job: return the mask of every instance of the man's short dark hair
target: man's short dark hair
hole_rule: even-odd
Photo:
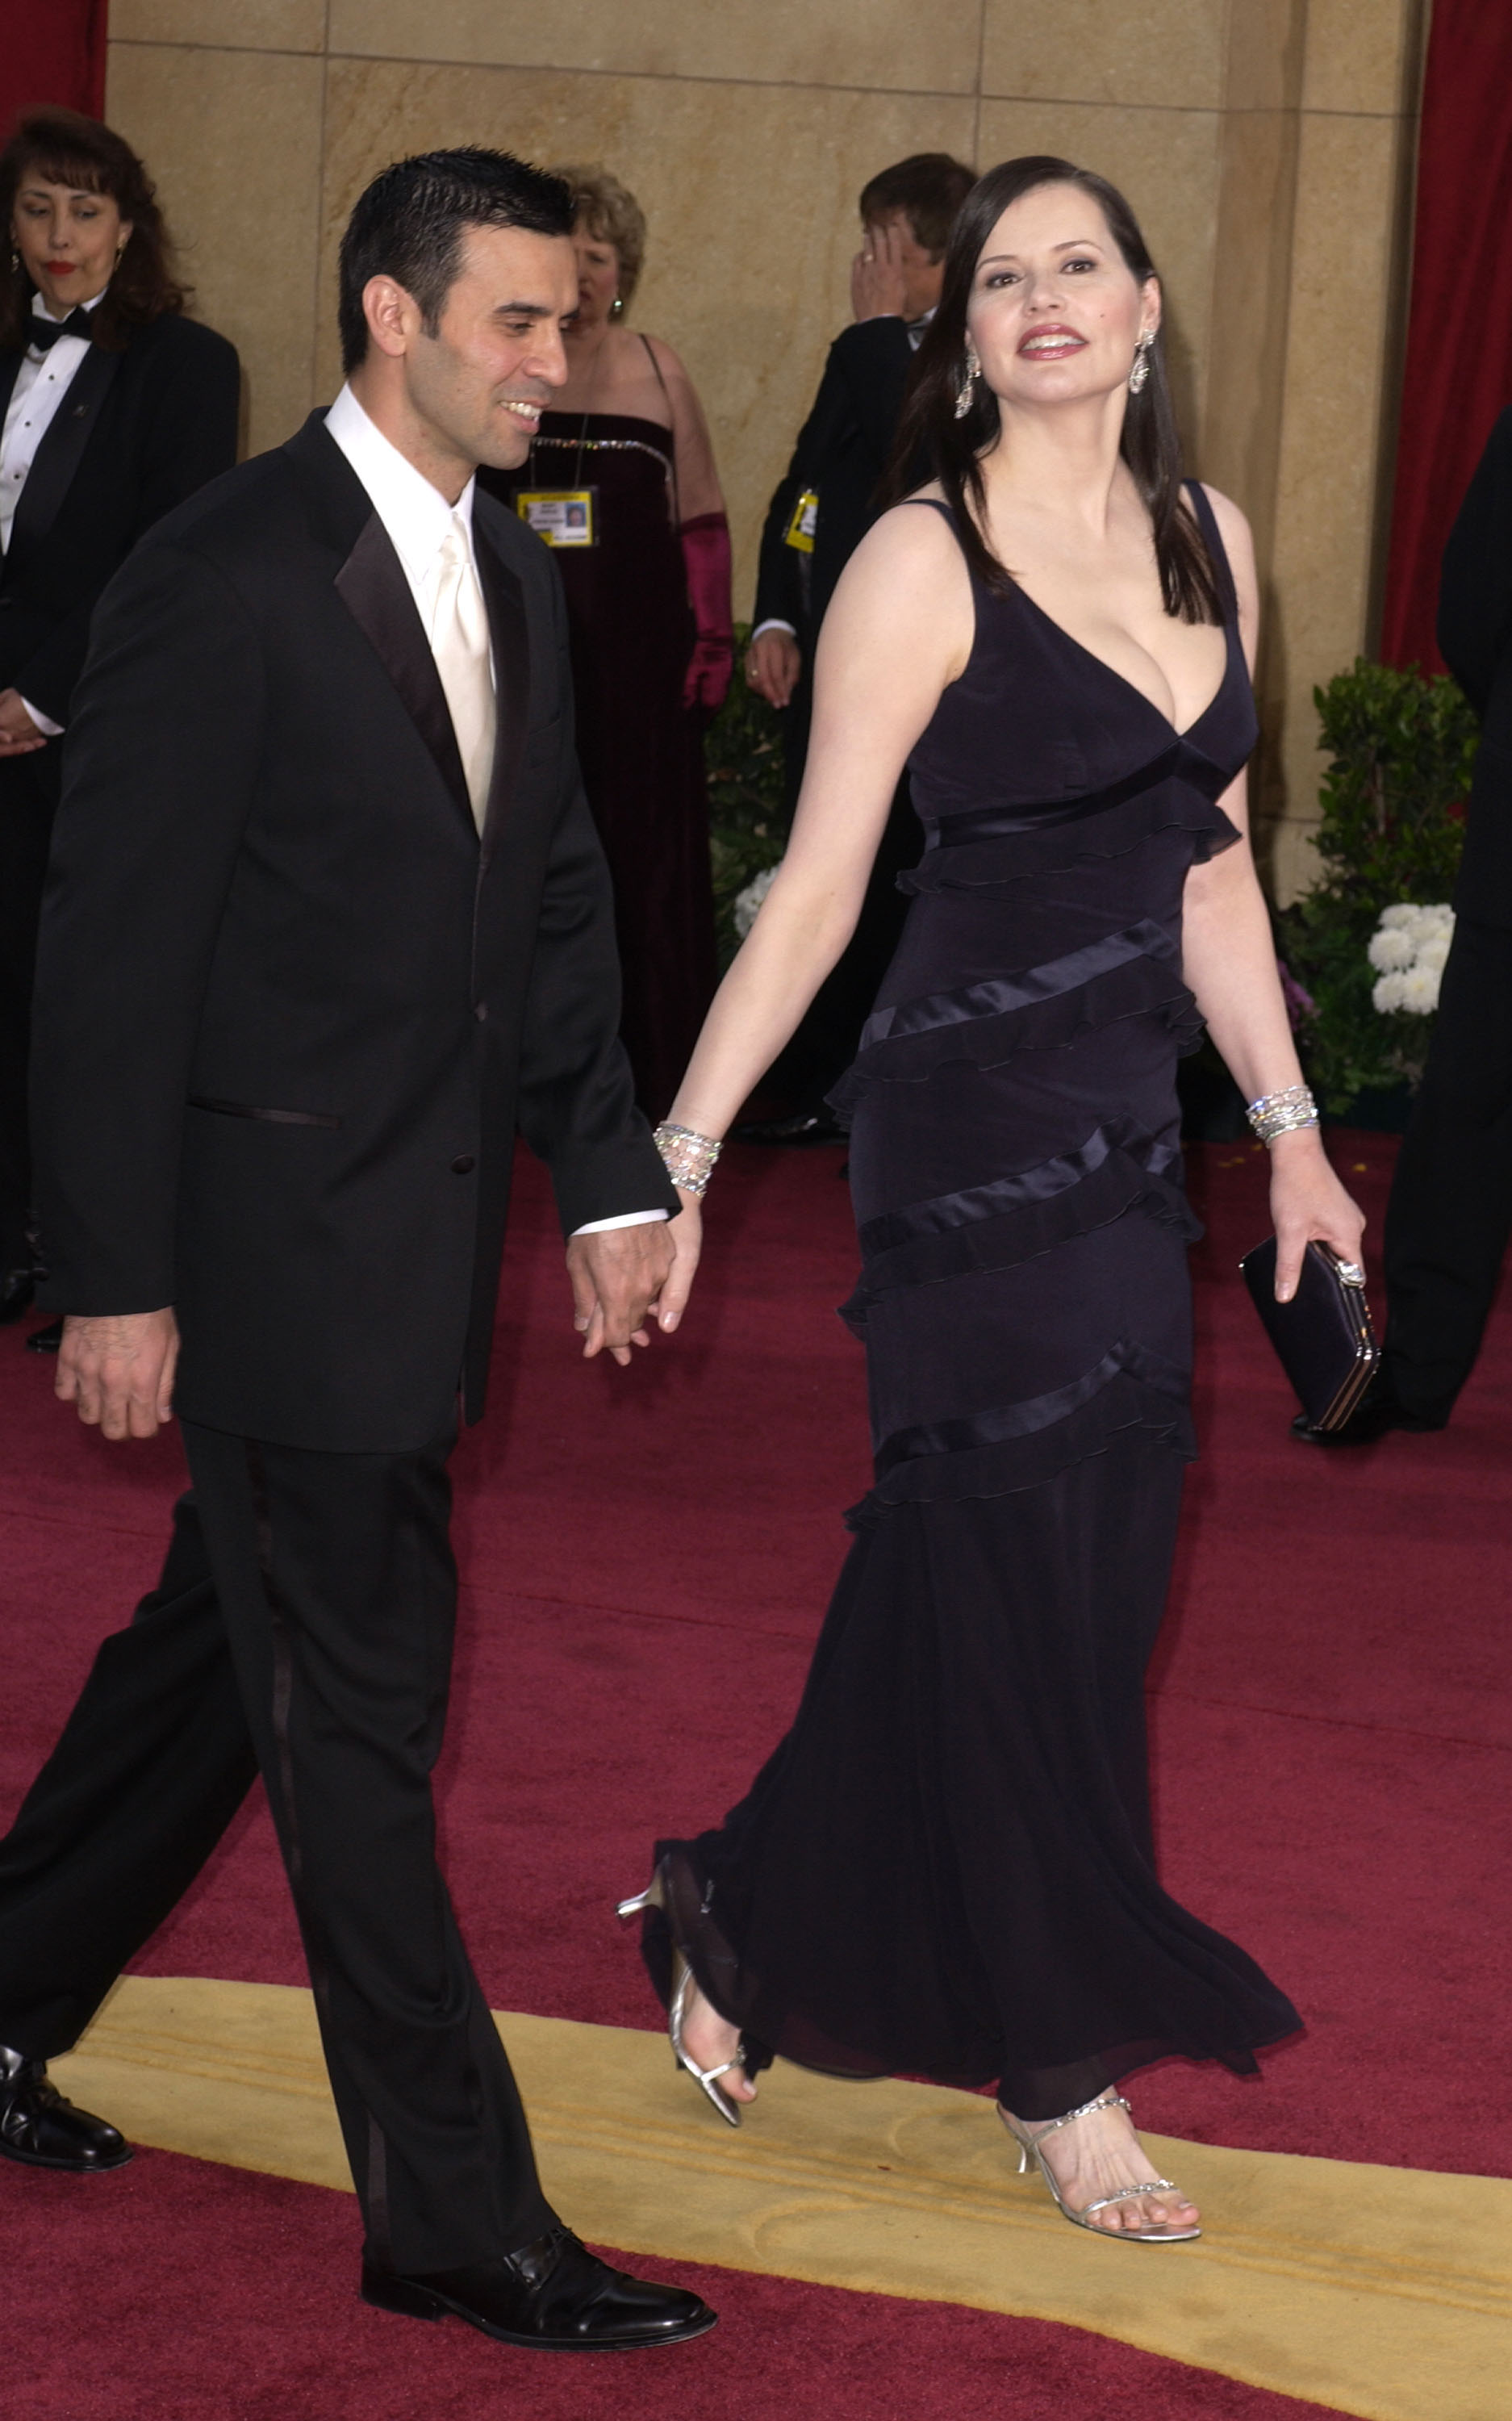
[[[873,177],[862,191],[858,204],[864,225],[872,225],[899,211],[905,215],[916,242],[935,260],[943,257],[955,218],[976,180],[975,171],[945,153],[914,154]]]
[[[368,334],[363,305],[365,288],[375,275],[389,275],[409,293],[421,310],[425,332],[433,337],[460,267],[463,232],[469,226],[516,227],[542,235],[571,236],[574,198],[567,182],[499,150],[470,147],[417,155],[389,165],[367,186],[353,209],[342,240],[339,261],[338,319],[344,372],[351,374],[367,356]]]

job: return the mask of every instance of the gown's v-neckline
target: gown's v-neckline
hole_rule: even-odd
[[[1234,652],[1234,625],[1226,617],[1223,626],[1225,648],[1225,663],[1218,686],[1208,701],[1188,726],[1178,726],[1140,687],[1080,640],[1045,609],[1017,579],[1013,581],[1014,590],[1044,623],[1082,655],[1141,702],[1177,741],[1189,739],[1215,710],[1228,686]]]

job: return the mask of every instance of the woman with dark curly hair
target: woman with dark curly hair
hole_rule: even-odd
[[[18,1319],[33,1299],[25,1075],[37,926],[71,695],[86,656],[91,613],[101,593],[146,528],[235,461],[240,395],[239,358],[225,338],[184,317],[186,291],[172,274],[170,243],[152,184],[135,152],[108,127],[60,107],[25,112],[0,158],[0,219],[9,237],[8,261],[0,263],[0,1322]]]

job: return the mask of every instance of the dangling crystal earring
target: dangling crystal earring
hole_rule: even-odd
[[[1137,395],[1145,388],[1149,373],[1148,352],[1154,342],[1155,331],[1146,329],[1139,337],[1134,359],[1129,377],[1128,385],[1130,394]]]
[[[955,418],[960,420],[967,416],[973,406],[975,381],[980,371],[980,364],[973,340],[968,336],[966,344],[964,375],[957,396],[955,407]]]
[[[625,305],[622,296],[616,293],[611,304],[609,315],[611,319],[617,320],[623,316]]]

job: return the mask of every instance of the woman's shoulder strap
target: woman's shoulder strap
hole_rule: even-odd
[[[1201,482],[1193,478],[1183,480],[1184,489],[1208,552],[1226,615],[1237,618],[1239,607],[1236,585],[1212,505]]]

